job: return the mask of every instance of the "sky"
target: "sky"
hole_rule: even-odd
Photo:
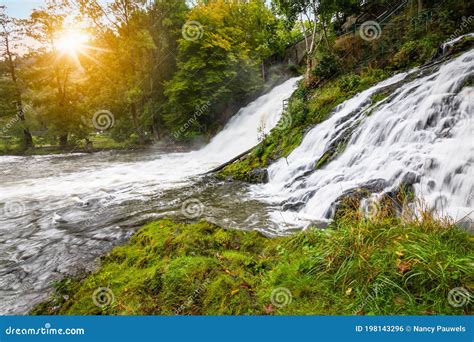
[[[33,9],[38,8],[44,4],[45,4],[45,0],[0,0],[0,5],[5,5],[7,8],[7,14],[12,17],[19,18],[28,18],[31,13]],[[109,0],[99,0],[99,3],[105,3]]]
[[[0,0],[0,5],[4,5],[7,6],[7,12],[10,16],[18,18],[27,18],[30,14],[33,9],[38,7],[44,4],[44,0]]]

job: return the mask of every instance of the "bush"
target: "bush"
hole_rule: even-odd
[[[395,54],[392,59],[392,63],[395,68],[401,69],[408,68],[426,61],[432,56],[435,51],[433,44],[430,40],[426,39],[421,39],[423,40],[411,41],[406,42],[401,48],[400,51]]]
[[[339,85],[340,89],[346,92],[349,92],[355,90],[360,84],[361,80],[360,76],[352,74],[350,74],[342,77],[339,81]]]
[[[312,71],[313,76],[317,77],[320,79],[328,79],[332,78],[338,74],[340,70],[340,66],[339,59],[334,53],[323,53],[318,62]]]

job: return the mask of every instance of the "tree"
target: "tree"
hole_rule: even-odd
[[[104,67],[108,70],[109,82],[113,83],[112,92],[119,92],[115,96],[122,99],[122,104],[115,103],[120,113],[116,113],[119,119],[116,129],[120,131],[120,135],[127,134],[127,126],[132,127],[141,145],[146,141],[145,135],[147,128],[158,135],[159,131],[157,127],[160,123],[159,102],[163,100],[163,81],[169,79],[174,70],[175,62],[176,39],[184,20],[184,13],[187,9],[185,0],[176,0],[172,1],[158,0],[152,3],[142,1],[118,0],[105,4],[100,4],[96,1],[76,0],[77,4],[83,16],[92,21],[97,37],[97,41],[106,47],[106,51],[96,53],[95,57],[103,66],[92,65],[89,72],[91,82],[96,84],[97,75],[90,72],[95,69]],[[103,89],[103,102],[117,102],[111,99],[110,89]],[[125,108],[127,113],[123,113]]]
[[[54,0],[48,0],[45,7],[34,10],[26,24],[28,35],[39,43],[40,47],[33,56],[35,68],[31,70],[33,86],[37,91],[36,97],[37,105],[44,106],[52,126],[52,130],[59,135],[59,144],[63,147],[67,146],[69,133],[77,127],[78,119],[73,117],[74,109],[74,103],[71,101],[74,96],[72,93],[72,73],[76,68],[72,56],[58,50],[57,43],[58,38],[67,31],[65,20],[68,14],[68,10],[67,3]]]
[[[274,53],[270,43],[275,37],[277,20],[262,0],[240,1],[213,0],[215,1],[201,1],[187,14],[187,21],[183,28],[183,36],[178,43],[177,70],[172,79],[164,85],[167,102],[165,119],[169,128],[175,131],[184,126],[188,127],[183,137],[180,133],[179,138],[201,134],[217,129],[225,122],[229,115],[228,110],[231,101],[240,105],[262,87],[264,81],[260,76],[260,65],[263,59]]]
[[[315,49],[315,45],[319,12],[318,11],[319,1],[315,0],[274,0],[277,11],[285,16],[288,22],[289,26],[293,26],[298,19],[299,18],[304,24],[305,20],[309,26],[303,25],[302,27],[304,31],[303,33],[306,45],[306,52],[307,56],[311,56]],[[308,69],[312,68],[310,64],[311,59],[308,57]]]
[[[0,37],[2,44],[2,48],[1,53],[8,66],[8,71],[12,84],[13,82],[14,89],[17,115],[22,125],[23,135],[23,147],[28,148],[33,147],[33,141],[32,136],[26,123],[22,98],[22,92],[19,81],[17,76],[16,57],[13,49],[17,48],[16,44],[21,38],[18,22],[5,14],[5,6],[0,6],[0,26],[2,30],[0,33]]]

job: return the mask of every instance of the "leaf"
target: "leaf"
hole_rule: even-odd
[[[231,296],[232,296],[239,292],[239,289],[236,289],[231,291]]]
[[[345,292],[346,295],[350,295],[352,292],[352,288],[348,288]]]
[[[399,273],[403,274],[410,270],[411,266],[411,264],[406,262],[402,262],[397,265],[397,270],[398,268]]]
[[[402,305],[406,303],[406,302],[402,297],[398,296],[396,296],[394,300],[395,304],[400,305]]]
[[[270,304],[268,305],[264,305],[263,308],[265,313],[267,314],[271,314],[274,310],[273,306]]]

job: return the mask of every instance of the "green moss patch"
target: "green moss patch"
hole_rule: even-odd
[[[310,229],[289,237],[269,239],[258,233],[224,229],[209,223],[181,224],[165,219],[147,225],[135,233],[128,244],[116,248],[103,258],[100,269],[82,279],[66,279],[56,284],[56,291],[51,298],[34,309],[33,314],[64,314],[68,315],[117,314],[211,315],[280,314],[302,315],[319,314],[471,314],[472,303],[457,307],[449,304],[449,293],[454,288],[470,289],[473,283],[472,267],[474,242],[471,236],[453,226],[432,221],[403,224],[397,219],[382,218],[371,220],[344,216],[327,230]],[[106,294],[98,299],[98,289]]]

